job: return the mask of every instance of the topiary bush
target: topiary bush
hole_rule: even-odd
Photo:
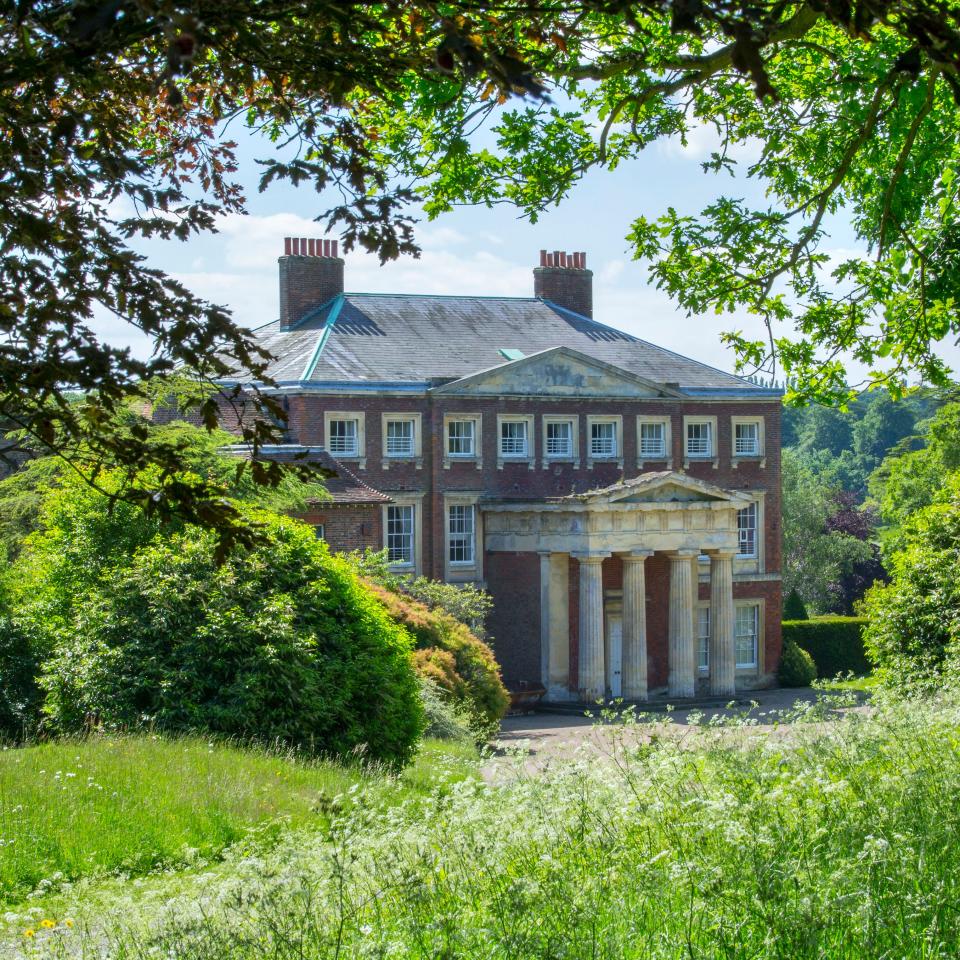
[[[788,595],[784,604],[782,618],[785,621],[807,620],[809,617],[805,604],[798,591],[794,588]]]
[[[217,564],[215,536],[191,526],[167,533],[143,522],[135,507],[121,505],[111,511],[101,495],[78,490],[54,497],[46,513],[44,533],[29,540],[18,564],[25,617],[37,631],[46,631],[52,652],[42,674],[47,722],[58,732],[76,731],[93,722],[113,727],[155,726],[165,730],[202,730],[264,741],[280,741],[322,754],[355,755],[399,765],[411,759],[425,723],[419,682],[413,668],[410,635],[390,618],[344,560],[334,557],[305,524],[264,511],[243,507],[245,519],[259,525],[260,540],[253,548],[232,551],[225,563]],[[124,531],[111,528],[129,519],[138,521]]]
[[[872,668],[864,648],[863,632],[868,620],[861,617],[823,616],[807,620],[783,621],[782,632],[784,645],[791,641],[810,654],[816,666],[818,678],[831,678],[851,671],[856,675],[868,674]]]
[[[413,635],[417,652],[415,656],[420,673],[448,691],[455,701],[464,704],[477,718],[478,732],[482,737],[491,736],[496,732],[509,704],[509,695],[502,682],[499,667],[489,646],[473,634],[468,627],[440,609],[431,610],[423,604],[381,586],[369,585],[391,618],[405,627]],[[456,676],[449,674],[450,656],[453,661]]]
[[[817,676],[817,667],[809,653],[792,640],[786,640],[783,645],[780,663],[778,667],[778,681],[782,687],[808,687]]]

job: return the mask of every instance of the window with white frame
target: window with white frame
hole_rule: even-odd
[[[321,523],[318,523],[314,525],[315,537],[320,540],[325,540],[325,524]]]
[[[758,512],[756,503],[752,503],[747,507],[737,512],[738,544],[737,556],[741,558],[755,558],[757,554],[757,530]]]
[[[453,504],[448,507],[448,559],[451,564],[460,564],[469,565],[475,563],[475,507],[471,504]]]
[[[505,420],[500,422],[500,455],[505,458],[524,458],[528,456],[528,424],[526,420]]]
[[[329,432],[327,446],[329,453],[336,455],[354,457],[359,456],[358,423],[356,419],[329,419],[328,424]]]
[[[697,607],[697,645],[698,667],[699,671],[704,673],[708,672],[709,664],[710,620],[710,607]]]
[[[391,505],[387,507],[386,542],[389,563],[400,565],[414,565],[414,505]]]
[[[760,456],[761,451],[760,434],[760,424],[756,421],[743,421],[734,423],[734,452],[737,457],[753,457]]]
[[[686,424],[686,456],[690,458],[709,458],[713,456],[713,425],[711,421],[693,421]]]
[[[386,456],[391,457],[414,457],[416,447],[415,442],[415,423],[414,419],[394,420],[386,421]]]
[[[736,667],[743,669],[757,668],[758,663],[759,611],[759,605],[736,606],[735,627],[735,647]]]
[[[568,421],[546,421],[545,428],[546,457],[551,458],[572,458],[574,451],[574,422]]]
[[[640,424],[639,437],[639,453],[640,459],[664,459],[666,455],[666,424],[662,422],[644,422]]]
[[[592,458],[611,458],[616,457],[618,452],[616,422],[601,421],[590,423],[590,452]]]
[[[476,456],[476,421],[464,419],[465,420],[449,420],[447,426],[447,452],[449,457],[461,457],[468,458]]]

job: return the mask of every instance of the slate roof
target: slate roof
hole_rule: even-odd
[[[295,328],[282,332],[277,320],[256,330],[259,343],[276,357],[268,372],[281,385],[364,384],[374,388],[388,385],[421,389],[460,378],[509,361],[503,351],[519,351],[525,356],[563,345],[658,383],[677,384],[683,393],[778,395],[780,391],[761,387],[537,298],[516,298],[348,293],[336,297],[306,316]]]

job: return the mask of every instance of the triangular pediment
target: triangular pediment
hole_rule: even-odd
[[[546,396],[588,398],[656,398],[681,396],[678,392],[613,365],[565,347],[556,347],[520,359],[516,359],[433,389],[433,393],[475,396]]]
[[[580,499],[590,502],[599,502],[624,504],[633,503],[667,503],[726,502],[739,507],[749,504],[750,499],[735,491],[729,491],[708,482],[674,471],[660,471],[640,475],[605,488],[581,495]]]

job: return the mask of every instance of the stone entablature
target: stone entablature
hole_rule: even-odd
[[[486,550],[525,552],[626,552],[640,548],[664,551],[696,548],[702,552],[713,550],[737,550],[737,511],[750,504],[750,498],[677,473],[644,474],[601,491],[535,502],[480,502],[484,515],[485,543]]]

